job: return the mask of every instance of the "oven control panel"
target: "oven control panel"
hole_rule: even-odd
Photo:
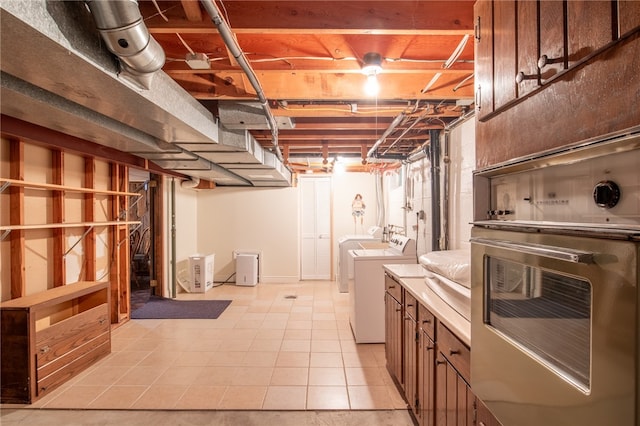
[[[534,168],[523,171],[489,178],[489,203],[484,220],[503,220],[565,222],[593,224],[601,224],[640,225],[640,148],[629,151],[621,152],[613,152],[604,156],[543,167]]]

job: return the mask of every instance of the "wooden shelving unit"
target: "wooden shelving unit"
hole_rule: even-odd
[[[78,282],[0,303],[0,343],[2,347],[0,354],[0,395],[2,403],[32,403],[111,352],[110,315],[110,294],[108,282]]]
[[[57,256],[55,271],[55,286],[63,285],[65,281],[64,257],[70,249],[65,247],[65,229],[85,229],[80,239],[87,238],[88,250],[92,252],[95,248],[95,228],[113,227],[118,247],[122,239],[126,239],[127,232],[124,234],[118,230],[131,225],[139,225],[139,221],[120,220],[119,207],[129,205],[128,199],[132,197],[140,197],[139,193],[132,192],[92,188],[95,179],[94,175],[95,171],[91,162],[85,171],[87,187],[81,187],[8,178],[0,178],[0,194],[8,189],[12,214],[9,219],[11,223],[0,225],[0,242],[14,233],[18,233],[11,237],[15,247],[24,251],[25,232],[46,229],[52,230]],[[46,196],[51,196],[53,200],[53,208],[49,223],[27,223],[24,210],[24,199],[32,195],[25,192],[26,189],[40,191]],[[83,215],[86,220],[78,222],[64,222],[64,210],[65,194],[75,193],[84,195],[85,204]],[[94,220],[94,203],[97,196],[111,197],[109,209],[112,219],[99,221]],[[25,292],[25,282],[23,277],[12,277],[12,297],[21,297]],[[62,171],[63,157],[61,153],[54,156],[53,175],[54,180],[62,181]],[[16,268],[18,272],[24,268]],[[127,198],[123,202],[122,197]],[[24,256],[20,256],[23,262]]]

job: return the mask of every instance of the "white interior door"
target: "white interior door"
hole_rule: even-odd
[[[301,279],[318,279],[323,280],[331,278],[331,226],[330,222],[331,202],[331,182],[329,177],[320,178],[300,178],[301,200],[301,258]]]

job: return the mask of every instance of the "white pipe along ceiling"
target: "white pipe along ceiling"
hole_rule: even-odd
[[[163,51],[144,26],[136,1],[88,0],[84,2],[53,2],[45,0],[14,0],[0,4],[2,21],[0,98],[3,114],[73,136],[130,153],[153,162],[165,170],[174,171],[192,178],[212,181],[221,186],[291,186],[291,173],[276,154],[262,148],[246,129],[228,129],[218,122],[208,110],[161,70],[165,60]]]

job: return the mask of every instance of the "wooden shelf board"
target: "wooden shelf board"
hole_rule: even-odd
[[[136,225],[142,223],[139,221],[106,221],[102,222],[89,222],[67,223],[32,224],[28,225],[14,225],[0,226],[0,231],[11,230],[21,230],[44,229],[71,228],[76,228],[92,226],[97,227],[106,226],[129,225]]]
[[[3,310],[12,308],[17,309],[49,306],[73,298],[77,298],[101,289],[108,289],[108,282],[82,281],[48,289],[45,291],[2,302],[0,306]]]
[[[0,178],[0,183],[8,183],[12,185],[22,186],[28,188],[46,190],[67,191],[71,192],[88,193],[110,195],[133,196],[141,196],[141,193],[124,192],[109,190],[103,190],[91,188],[72,187],[70,186],[53,184],[30,182],[14,179]]]

